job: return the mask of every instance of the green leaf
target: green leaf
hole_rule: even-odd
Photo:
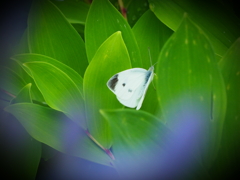
[[[181,177],[185,177],[182,179],[192,179],[196,178],[208,179],[208,175],[202,166],[195,158],[189,150],[192,147],[181,147],[186,146],[185,142],[180,142],[178,134],[173,134],[165,124],[159,119],[157,117],[143,111],[127,110],[118,109],[116,110],[100,110],[101,114],[106,118],[110,125],[113,136],[114,144],[113,142],[112,150],[116,159],[114,162],[116,167],[123,179],[148,179],[151,177],[169,179],[176,179]]]
[[[17,74],[9,68],[7,67],[1,67],[0,73],[1,71],[0,82],[0,88],[6,92],[12,94],[12,95],[16,95],[26,84],[26,82]]]
[[[13,104],[23,102],[27,102],[32,103],[32,100],[30,91],[31,87],[31,83],[28,84],[22,88],[20,92],[18,93],[16,97],[11,100],[10,104]]]
[[[84,26],[88,12],[90,6],[87,4],[83,2],[74,0],[62,1],[51,0],[51,2],[55,4],[61,11],[65,16],[70,23],[79,24],[83,24]]]
[[[17,61],[29,74],[31,77],[31,74],[29,70],[23,66],[22,65],[23,63],[30,62],[44,62],[49,63],[60,69],[62,71],[68,75],[77,86],[78,88],[81,92],[82,95],[83,93],[83,80],[81,76],[75,71],[71,68],[60,62],[50,57],[39,54],[20,54],[12,57],[12,59]]]
[[[119,108],[123,106],[118,102],[115,95],[108,89],[106,84],[109,79],[115,74],[121,71],[131,68],[129,56],[121,35],[121,32],[116,32],[105,41],[100,47],[93,58],[86,71],[84,81],[83,83],[86,108],[86,114],[87,118],[88,128],[92,136],[101,144],[106,148],[110,147],[112,142],[108,124],[99,113],[99,109],[114,108]]]
[[[111,162],[110,158],[99,148],[88,138],[82,129],[70,120],[62,113],[49,108],[44,107],[39,105],[27,103],[19,103],[7,107],[4,110],[12,114],[16,117],[31,136],[35,139],[61,152],[71,155],[79,157],[98,163],[102,164],[107,165]]]
[[[233,167],[232,161],[235,160],[239,153],[240,143],[239,139],[240,135],[239,126],[240,128],[240,104],[239,106],[240,98],[239,94],[240,90],[240,60],[239,62],[240,54],[239,50],[240,46],[240,38],[238,38],[229,49],[223,58],[219,63],[225,82],[225,86],[227,94],[227,103],[226,118],[223,129],[223,133],[222,150],[219,156],[223,161],[223,167]]]
[[[135,39],[131,29],[129,25],[119,12],[115,9],[113,5],[107,0],[98,0],[93,2],[91,6],[87,17],[85,29],[85,35],[86,49],[89,63],[91,61],[94,55],[101,44],[111,35],[117,31],[121,31],[125,43],[128,50],[131,61],[133,67],[142,67],[142,62],[139,50]]]
[[[28,21],[28,37],[30,52],[33,53],[42,54],[53,58],[67,65],[72,68],[77,72],[83,75],[88,63],[87,61],[84,43],[82,39],[75,29],[71,25],[65,18],[61,12],[48,0],[39,0],[33,2]]]
[[[133,28],[133,32],[136,38],[141,54],[142,60],[143,58],[143,68],[148,69],[148,68],[156,63],[161,49],[164,44],[173,32],[167,27],[159,21],[153,13],[149,10],[139,19]],[[156,91],[153,85],[150,85],[144,101],[143,105],[141,109],[151,113],[153,114],[157,111],[159,111],[159,109]],[[154,80],[153,83],[155,83]]]
[[[126,6],[127,12],[127,17],[128,23],[131,25],[129,26],[133,26],[142,15],[149,9],[148,0],[142,0],[134,1],[130,0],[132,1],[128,1],[129,3],[125,5],[124,3],[125,8]]]
[[[32,78],[27,74],[23,68],[23,66],[19,65],[19,62],[13,61],[9,61],[9,69],[10,69],[19,76],[22,78],[25,83],[25,85],[30,83],[32,84],[31,87],[31,93],[32,99],[41,103],[42,102],[44,102],[44,98],[43,98],[41,93],[36,86],[36,85]]]
[[[189,18],[185,17],[177,31],[172,36],[162,49],[157,66],[157,88],[158,96],[162,110],[163,116],[167,122],[167,125],[180,133],[190,127],[190,124],[195,131],[195,135],[197,138],[195,143],[199,144],[199,150],[207,166],[210,165],[217,153],[219,146],[224,118],[225,117],[226,101],[225,89],[222,77],[219,71],[211,45],[203,31],[189,20]],[[203,144],[208,144],[207,147]]]
[[[166,147],[166,143],[169,139],[170,132],[168,128],[158,119],[150,114],[143,111],[129,110],[122,110],[118,109],[116,110],[100,110],[101,113],[106,119],[110,125],[113,136],[113,142],[112,150],[114,154],[116,160],[114,162],[118,171],[119,171],[121,176],[134,178],[138,177],[151,177],[148,175],[154,176],[154,170],[157,170],[152,166],[157,166],[157,169],[161,169],[157,164],[159,165],[157,161],[159,157],[164,150],[161,148]]]
[[[30,62],[22,64],[31,71],[32,76],[37,86],[43,95],[45,100],[50,107],[56,110],[64,112],[68,116],[79,125],[86,129],[86,126],[84,112],[84,104],[83,97],[80,90],[77,86],[68,75],[58,68],[48,63],[37,61],[39,62]]]
[[[181,0],[160,0],[162,1],[154,0],[149,0],[150,8],[162,22],[168,26],[175,31],[178,27],[181,21],[182,16],[185,12],[188,13],[191,18],[200,28],[204,30],[204,31],[210,39],[215,51],[217,59],[220,59],[231,45],[236,39],[236,38],[240,36],[240,32],[239,19],[235,16],[233,12],[230,11],[223,5],[214,0],[208,1],[203,1]]]

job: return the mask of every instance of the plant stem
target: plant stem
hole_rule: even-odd
[[[5,93],[14,98],[16,97],[16,96],[5,90],[1,89],[1,91]]]
[[[127,20],[127,12],[126,8],[125,8],[122,0],[118,0],[118,1],[120,8],[122,14],[125,19]]]
[[[89,138],[102,149],[103,149],[108,156],[112,159],[115,160],[115,157],[114,156],[109,149],[104,148],[94,137],[90,134],[88,130],[85,131]]]

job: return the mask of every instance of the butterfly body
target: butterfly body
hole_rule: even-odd
[[[138,110],[140,109],[146,93],[149,85],[152,80],[153,80],[154,72],[154,67],[152,66],[147,70],[140,68],[134,68],[123,71],[118,73],[111,77],[107,83],[108,88],[115,94],[120,103],[121,103],[125,106],[132,108],[136,108]]]

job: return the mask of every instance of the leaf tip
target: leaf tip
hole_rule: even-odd
[[[29,83],[25,86],[31,88],[32,84],[33,83]]]
[[[23,66],[27,68],[30,70],[31,65],[30,64],[33,64],[33,62],[25,62],[25,63],[22,63],[22,66]],[[35,62],[34,63],[35,63]]]
[[[122,33],[121,31],[120,31],[116,31],[116,35],[120,35],[121,37]]]
[[[102,116],[104,116],[105,112],[103,109],[100,109],[99,111]]]
[[[22,64],[23,66],[28,68],[28,63],[24,63]]]

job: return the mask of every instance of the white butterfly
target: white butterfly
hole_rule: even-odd
[[[141,107],[146,93],[150,83],[153,79],[154,75],[154,67],[152,66],[147,70],[140,68],[134,68],[123,71],[116,74],[109,79],[107,83],[108,88],[116,95],[119,102],[123,104],[123,105],[131,108],[135,108],[135,106],[138,111]]]

